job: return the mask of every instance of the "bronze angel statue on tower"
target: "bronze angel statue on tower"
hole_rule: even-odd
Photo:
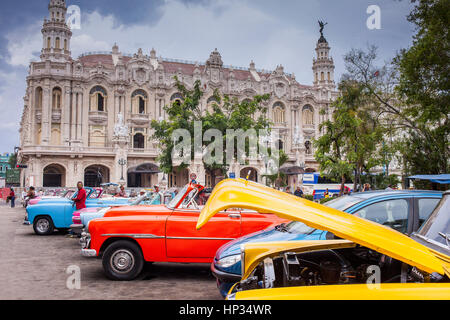
[[[318,22],[320,27],[320,33],[323,38],[323,33],[324,27],[329,23],[324,23],[324,22],[319,20]]]

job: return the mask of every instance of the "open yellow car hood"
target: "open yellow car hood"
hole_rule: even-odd
[[[198,230],[202,227],[217,213],[229,208],[241,208],[255,210],[262,213],[273,213],[282,218],[303,222],[310,227],[330,232],[343,239],[351,241],[409,264],[429,273],[436,272],[445,275],[443,264],[428,248],[406,236],[392,229],[338,210],[297,197],[256,183],[241,179],[229,179],[221,182],[216,186],[207,203],[201,212],[197,225]]]

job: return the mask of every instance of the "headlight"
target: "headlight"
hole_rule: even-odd
[[[237,255],[235,255],[223,258],[223,259],[218,260],[217,265],[221,267],[226,268],[230,267],[241,261],[241,255],[239,254]]]

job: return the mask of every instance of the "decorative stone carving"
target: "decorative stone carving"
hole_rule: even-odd
[[[114,137],[120,139],[120,138],[124,138],[128,139],[129,135],[129,131],[128,127],[124,124],[124,121],[123,114],[119,113],[117,117],[118,119],[116,125],[115,123],[114,132]]]

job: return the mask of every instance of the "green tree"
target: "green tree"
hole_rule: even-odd
[[[272,174],[263,175],[263,177],[267,179],[270,184],[270,185],[274,186],[278,188],[287,186],[286,180],[287,176],[287,175],[280,170],[279,169],[276,173]],[[281,168],[288,160],[288,155],[282,150],[280,150],[278,165]],[[269,152],[270,154],[270,149]]]
[[[11,154],[8,160],[8,164],[10,165],[10,168],[15,169],[17,164],[17,153],[13,153],[15,154]]]
[[[263,105],[265,101],[269,100],[270,95],[255,96],[254,98],[239,102],[237,98],[226,95],[222,95],[217,89],[213,96],[215,101],[212,105],[213,110],[209,110],[202,112],[200,104],[204,93],[202,90],[200,81],[196,81],[192,90],[187,89],[175,76],[177,88],[182,97],[182,102],[176,101],[170,105],[164,108],[168,115],[168,119],[163,121],[152,121],[151,127],[155,130],[152,138],[159,142],[160,154],[158,159],[162,171],[166,173],[172,172],[174,167],[172,156],[175,145],[172,134],[178,129],[184,129],[189,131],[191,139],[191,160],[194,160],[195,153],[194,144],[195,122],[202,122],[202,138],[209,129],[217,129],[222,134],[223,156],[224,161],[220,163],[204,163],[205,169],[212,174],[218,169],[225,176],[230,166],[225,161],[227,155],[225,150],[227,139],[227,130],[232,129],[245,131],[250,129],[259,130],[263,130],[270,127],[271,123],[267,119],[267,107]],[[209,146],[220,142],[218,141],[205,141],[202,139],[202,152]],[[248,156],[250,142],[246,140],[246,151]],[[234,155],[236,158],[237,152],[237,143],[235,143]],[[179,168],[185,168],[189,164],[182,164]]]
[[[450,39],[449,35],[450,1],[446,0],[412,0],[416,5],[408,17],[409,21],[415,24],[416,30],[411,47],[401,50],[394,60],[380,67],[376,65],[377,55],[376,47],[372,46],[366,51],[353,49],[345,57],[346,67],[348,71],[346,78],[355,80],[363,84],[368,93],[374,98],[374,107],[380,112],[379,123],[385,127],[390,135],[396,137],[389,146],[394,153],[398,154],[404,166],[405,174],[437,174],[450,172],[450,149],[449,145],[450,129],[450,109],[449,90],[450,82],[448,78],[450,73],[449,48]]]
[[[413,39],[413,43],[410,48],[402,50],[394,60],[394,64],[398,68],[399,76],[397,91],[401,100],[405,102],[408,107],[404,109],[404,113],[415,125],[408,130],[409,135],[401,142],[399,146],[405,161],[407,172],[413,174],[420,173],[431,174],[450,173],[450,148],[449,144],[450,130],[450,82],[449,78],[450,72],[450,36],[449,32],[450,18],[450,0],[423,0],[419,1],[413,0],[416,5],[407,20],[414,24],[417,31]]]
[[[371,168],[380,164],[381,158],[378,151],[383,138],[383,128],[378,125],[376,116],[371,108],[372,101],[368,95],[363,84],[353,80],[344,80],[338,85],[341,95],[331,106],[332,118],[322,123],[320,128],[324,134],[314,142],[316,149],[315,158],[319,163],[321,171],[330,178],[341,181],[341,194],[345,183],[350,176],[355,175],[354,183],[356,189],[356,184],[361,182],[360,176],[364,172],[369,173]]]

